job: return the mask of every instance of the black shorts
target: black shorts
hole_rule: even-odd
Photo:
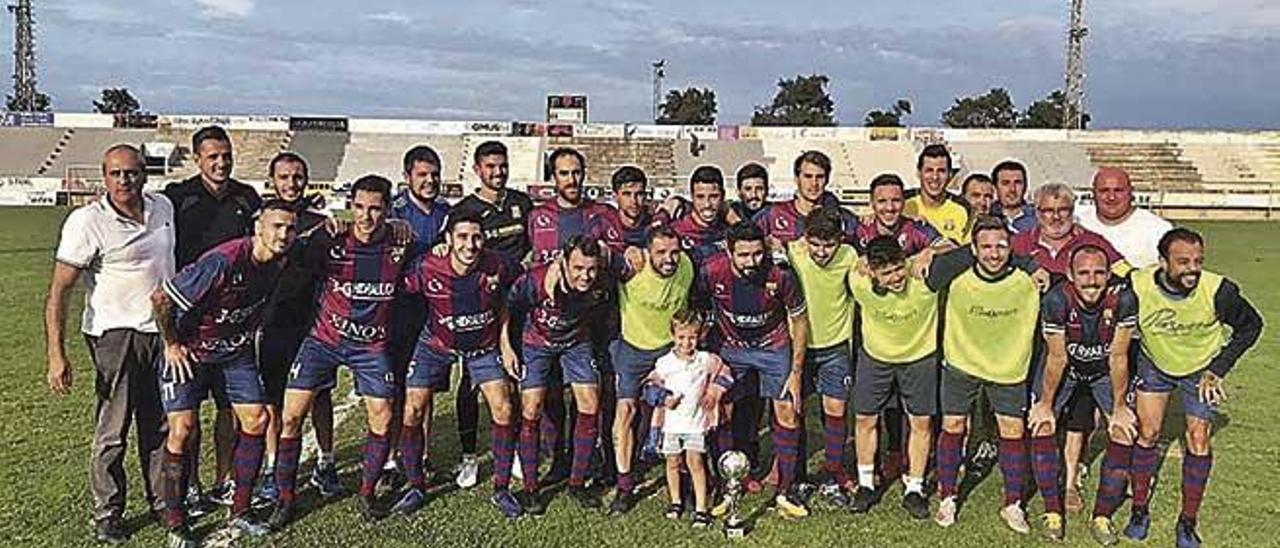
[[[1025,418],[1029,399],[1026,381],[1010,384],[1000,384],[977,378],[944,363],[941,376],[941,397],[942,411],[944,415],[968,415],[980,392],[985,395],[997,416]]]
[[[911,363],[895,364],[883,362],[868,355],[863,347],[858,348],[858,366],[855,371],[854,390],[855,413],[859,415],[879,415],[899,393],[909,415],[916,416],[933,416],[937,410],[938,362],[935,353]]]
[[[310,326],[300,327],[281,327],[267,326],[262,330],[258,343],[259,369],[268,404],[278,407],[282,407],[291,366],[294,362],[302,342],[310,331]]]

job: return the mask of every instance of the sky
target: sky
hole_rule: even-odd
[[[828,74],[839,124],[859,125],[865,113],[905,96],[916,108],[904,122],[918,126],[939,125],[940,114],[958,98],[1005,86],[1020,108],[1062,87],[1069,0],[1022,0],[738,0],[734,1],[644,0],[365,0],[361,2],[321,2],[302,0],[35,0],[39,88],[53,97],[55,111],[85,112],[104,87],[127,87],[149,111],[165,113],[312,114],[467,120],[543,120],[547,93],[587,93],[592,122],[645,121],[651,118],[651,61],[667,59],[666,88],[711,87],[718,95],[720,124],[747,123],[755,106],[769,104],[779,79],[814,73]],[[1275,0],[1086,0],[1086,107],[1098,128],[1138,127],[1262,129],[1280,127],[1280,3]],[[12,55],[4,56],[0,69],[12,73]],[[0,31],[12,37],[12,18],[5,19]]]

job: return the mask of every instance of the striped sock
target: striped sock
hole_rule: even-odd
[[[387,436],[368,431],[363,450],[363,466],[361,482],[359,489],[360,497],[370,497],[374,495],[377,483],[383,473],[383,467],[386,462],[390,452],[390,444]]]
[[[499,424],[491,421],[491,440],[494,464],[493,486],[495,490],[505,490],[509,488],[512,466],[514,458],[516,439],[515,426],[511,424]]]
[[[843,463],[846,432],[846,418],[842,415],[824,415],[824,461],[823,470],[839,485],[845,485],[849,480]]]
[[[1034,480],[1043,498],[1045,512],[1063,514],[1063,504],[1058,480],[1061,464],[1055,436],[1031,437],[1031,455]]]
[[[999,466],[1004,480],[1003,490],[1004,494],[1004,505],[1007,506],[1021,501],[1025,484],[1025,473],[1027,469],[1027,453],[1026,446],[1021,438],[1006,439],[1002,437],[999,442],[998,453]]]
[[[252,435],[241,431],[233,455],[233,473],[234,483],[233,502],[230,513],[233,518],[238,517],[249,508],[253,491],[262,463],[265,444],[265,435]]]
[[[1184,456],[1182,471],[1182,506],[1181,517],[1194,523],[1197,518],[1199,508],[1203,499],[1212,465],[1212,454],[1201,456],[1186,452]]]
[[[953,497],[958,494],[958,476],[963,457],[962,455],[963,449],[964,435],[942,431],[938,439],[936,460],[938,472],[939,493],[942,498]]]
[[[623,494],[632,494],[635,485],[631,471],[618,471],[617,480],[616,484],[618,493]]]
[[[1111,517],[1121,502],[1124,495],[1129,466],[1133,453],[1133,447],[1109,441],[1103,460],[1098,491],[1093,512],[1093,517]]]
[[[421,425],[410,426],[402,424],[399,441],[400,457],[401,464],[407,483],[414,487],[424,490],[426,489],[426,480],[424,475],[423,466],[425,454],[425,444],[423,431]]]
[[[1150,501],[1152,480],[1157,462],[1157,447],[1146,447],[1137,443],[1134,447],[1130,472],[1133,491],[1132,506],[1143,508],[1148,506]]]
[[[580,487],[584,485],[586,477],[590,470],[590,461],[597,441],[599,426],[597,414],[590,414],[579,412],[576,418],[573,433],[573,440],[572,463],[569,481],[569,485],[573,487]]]
[[[523,474],[523,482],[524,490],[531,493],[538,491],[538,482],[537,478],[540,454],[539,449],[539,438],[540,418],[533,419],[522,419],[519,444],[519,457]]]
[[[292,504],[296,498],[296,477],[301,454],[301,439],[280,437],[277,449],[277,465],[275,471],[275,478],[281,504],[285,505]]]
[[[779,493],[787,493],[795,479],[799,448],[799,429],[784,427],[775,420],[773,424],[773,443],[778,473],[778,483],[777,488]]]
[[[166,448],[164,453],[161,471],[160,494],[164,505],[163,520],[166,527],[170,529],[175,529],[185,524],[186,518],[183,479],[185,475],[186,461],[184,454],[173,454]]]

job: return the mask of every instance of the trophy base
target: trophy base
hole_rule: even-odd
[[[745,537],[747,532],[747,527],[745,523],[741,524],[735,524],[731,525],[727,524],[724,528],[724,533],[727,539],[741,539]]]

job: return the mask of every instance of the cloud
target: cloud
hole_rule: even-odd
[[[252,11],[254,7],[254,0],[195,0],[196,4],[201,8],[201,15],[208,18],[221,19],[237,19],[247,17]]]
[[[366,20],[407,25],[411,24],[413,20],[411,17],[403,13],[391,11],[363,15]]]

